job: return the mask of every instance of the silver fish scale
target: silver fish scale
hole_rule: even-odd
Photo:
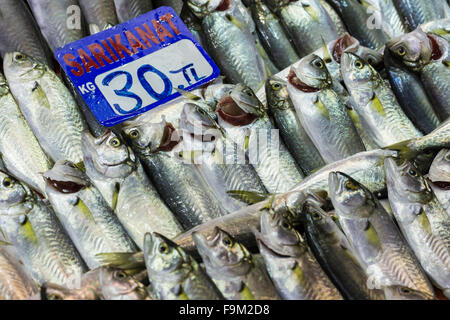
[[[408,25],[411,30],[416,29],[419,25],[430,21],[439,19],[444,18],[443,13],[443,7],[440,6],[439,2],[444,1],[440,0],[393,0],[395,6],[400,14]]]
[[[34,290],[31,282],[17,264],[13,262],[10,255],[4,250],[0,247],[0,300],[4,299],[9,300],[16,300],[27,299],[32,295]]]
[[[82,9],[87,21],[88,25],[95,25],[99,27],[100,31],[104,30],[110,26],[118,25],[118,20],[116,14],[114,0],[79,0]]]
[[[428,64],[422,69],[421,74],[421,79],[428,93],[432,96],[433,100],[437,102],[434,106],[438,115],[444,120],[450,117],[450,104],[448,96],[450,91],[450,69],[448,66],[444,65],[442,61],[437,61]]]
[[[114,0],[114,2],[116,9],[117,16],[120,23],[130,20],[139,16],[147,12],[152,10],[153,6],[151,0]]]
[[[338,14],[326,0],[319,0],[320,3],[326,11],[333,22],[336,29],[336,31],[339,37],[343,35],[347,31],[344,23]]]
[[[227,19],[224,13],[218,12],[213,12],[205,17],[202,22],[202,26],[208,45],[209,51],[221,67],[223,73],[234,83],[243,83],[249,86],[256,91],[266,78],[266,73],[263,61],[256,47],[254,38],[248,29],[242,30]]]
[[[402,19],[396,9],[392,0],[378,0],[377,2],[379,5],[383,18],[383,24],[386,20],[392,30],[392,34],[389,36],[392,38],[408,32],[407,27],[403,23]]]

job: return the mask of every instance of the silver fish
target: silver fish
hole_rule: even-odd
[[[428,175],[428,179],[431,187],[434,193],[445,210],[450,214],[450,153],[449,149],[442,149],[436,156],[431,165]]]
[[[415,166],[410,161],[396,161],[390,158],[385,159],[386,176],[389,199],[392,208],[396,219],[407,241],[424,269],[436,285],[443,291],[446,296],[450,296],[450,227],[449,216],[439,202],[426,181],[420,174]]]
[[[100,268],[99,277],[99,282],[101,289],[102,298],[105,300],[151,300],[149,293],[143,284],[138,281],[132,276],[128,275],[122,271],[116,270],[109,268]]]
[[[408,32],[407,26],[403,23],[402,19],[397,10],[392,0],[360,0],[361,4],[366,7],[368,12],[372,14],[372,16],[375,21],[370,21],[375,25],[381,25],[382,30],[384,31],[388,38],[392,38],[403,34]]]
[[[102,197],[99,191],[94,187],[89,179],[83,172],[70,162],[62,160],[55,163],[54,167],[43,174],[47,184],[46,192],[57,216],[73,241],[78,250],[90,269],[99,268],[99,262],[95,254],[109,252],[131,252],[135,251],[135,246],[120,223],[117,217]]]
[[[419,25],[427,22],[444,18],[445,9],[444,5],[447,6],[444,1],[440,0],[429,0],[425,1],[421,0],[392,0],[399,13],[402,17],[405,24],[412,30],[416,29]]]
[[[82,143],[86,173],[101,193],[108,204],[115,212],[120,221],[136,244],[142,249],[145,232],[157,231],[171,239],[183,231],[180,224],[161,198],[145,173],[141,163],[135,156],[132,150],[113,132],[108,131],[103,135],[95,139],[89,132],[84,132]]]
[[[288,77],[288,91],[293,103],[300,121],[317,148],[325,162],[329,163],[346,158],[354,154],[366,150],[348,113],[344,104],[336,93],[332,88],[332,80],[323,60],[318,56],[312,54],[303,58],[299,64],[291,71]]]
[[[340,172],[332,172],[329,176],[329,184],[331,200],[338,216],[340,224],[347,237],[352,243],[368,275],[368,287],[372,289],[382,289],[387,286],[398,285],[422,292],[432,299],[434,298],[434,291],[417,260],[394,222],[375,197],[368,189],[349,176]]]
[[[45,184],[41,176],[42,172],[50,169],[51,165],[50,161],[40,146],[36,138],[28,125],[10,91],[5,79],[0,72],[0,149],[1,157],[8,171],[19,179],[25,182],[32,188],[42,194],[45,194]]]
[[[76,285],[86,268],[75,247],[63,229],[53,211],[24,185],[1,171],[0,174],[1,185],[0,190],[0,228],[6,236],[6,240],[15,247],[27,271],[39,285],[47,282],[51,282],[59,285],[72,286]]]
[[[116,11],[117,16],[120,23],[130,20],[150,11],[154,8],[153,7],[151,0],[114,0]]]
[[[89,27],[90,34],[94,34],[112,27],[118,24],[119,22],[116,14],[114,0],[79,0],[80,5]]]
[[[330,18],[333,22],[337,33],[339,37],[346,33],[347,31],[344,23],[337,12],[336,12],[330,4],[325,0],[319,0],[320,3],[326,11],[330,17]]]
[[[82,161],[81,140],[81,133],[86,128],[76,103],[71,94],[54,72],[45,65],[22,53],[7,53],[4,59],[4,69],[11,91],[16,99],[23,114],[44,151],[55,161],[60,160],[69,160],[75,163]]]

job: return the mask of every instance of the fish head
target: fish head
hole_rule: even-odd
[[[446,183],[448,189],[450,186],[450,149],[442,149],[436,156],[433,161],[429,171],[428,178],[433,182],[437,182]]]
[[[275,76],[271,76],[265,83],[265,87],[267,103],[270,106],[282,109],[289,107],[287,101],[289,101],[289,96],[287,88],[287,82],[284,80]]]
[[[350,34],[346,32],[334,42],[333,48],[331,50],[331,55],[336,62],[339,63],[341,62],[342,54],[345,52],[351,52],[355,53],[359,50],[360,44],[358,40],[350,35]]]
[[[194,232],[192,236],[198,251],[207,269],[207,270],[214,271],[227,272],[236,275],[247,274],[253,265],[251,253],[241,244],[237,241],[228,233],[218,227],[215,227],[213,233],[209,239],[200,233]]]
[[[366,61],[362,58],[354,53],[344,52],[342,56],[341,63],[341,73],[344,81],[347,87],[357,87],[361,85],[366,84],[373,80],[376,73],[375,69]]]
[[[10,93],[9,92],[9,87],[7,83],[6,79],[0,71],[0,98]]]
[[[228,9],[232,0],[188,0],[187,3],[188,6],[192,11],[198,18],[202,18],[209,13],[213,12],[213,11],[221,9],[220,11],[222,11]]]
[[[318,206],[314,204],[307,204],[304,209],[304,214],[307,224],[316,230],[319,235],[330,239],[336,234],[338,226],[333,220],[328,213]]]
[[[357,54],[370,65],[376,70],[378,71],[384,68],[384,59],[383,54],[377,51],[367,47],[361,46],[359,46],[358,52]]]
[[[3,64],[5,74],[8,79],[12,79],[31,80],[39,78],[42,76],[44,65],[33,58],[23,53],[19,52],[10,52],[5,54]]]
[[[386,300],[435,300],[435,297],[431,296],[427,293],[424,293],[420,291],[412,289],[408,287],[397,285],[393,285],[386,287],[384,290],[386,296]]]
[[[334,207],[339,217],[343,217],[349,219],[357,219],[368,218],[372,213],[375,206],[375,202],[373,194],[368,189],[351,177],[341,172],[331,172],[329,175],[329,183],[330,197]]]
[[[147,270],[150,278],[167,276],[182,277],[188,266],[191,258],[176,244],[162,235],[155,233],[147,233],[144,238],[144,257]]]
[[[17,180],[10,176],[6,173],[0,170],[0,209],[8,209],[16,205],[24,202],[27,196],[27,192],[23,186]]]
[[[406,200],[414,202],[425,203],[429,202],[432,198],[432,192],[427,182],[413,163],[407,160],[400,159],[396,159],[389,157],[384,160],[386,175],[386,181],[390,191],[390,195],[398,201],[402,201],[406,196]]]
[[[129,141],[141,155],[148,155],[154,152],[161,151],[169,151],[180,141],[180,137],[177,134],[175,129],[171,123],[164,121],[164,120],[158,123],[154,123],[136,120],[137,121],[129,121],[126,127],[123,128],[123,132]]]
[[[265,246],[271,248],[273,251],[286,256],[300,256],[304,250],[304,242],[300,234],[293,226],[288,213],[276,212],[266,210],[261,213],[260,225],[261,231],[258,236]]]
[[[184,105],[179,121],[179,125],[180,129],[185,131],[189,133],[195,137],[201,137],[202,141],[214,141],[216,137],[220,137],[220,132],[216,129],[220,127],[219,126],[213,117],[215,117],[215,112],[213,115],[206,109],[201,105],[194,103],[188,102]]]
[[[91,185],[90,180],[84,172],[72,162],[67,160],[59,160],[54,164],[53,168],[47,171],[42,175],[47,185],[47,189],[66,194],[72,193],[76,193],[85,188]]]
[[[324,61],[318,56],[314,54],[311,54],[300,60],[300,62],[293,70],[297,79],[304,84],[308,86],[319,90],[323,88],[328,87],[332,84],[331,76],[327,69]],[[292,79],[291,84],[295,83]]]
[[[115,178],[128,176],[136,167],[136,158],[132,150],[112,131],[108,130],[104,134],[97,138],[91,135],[90,131],[84,131],[82,137],[82,147],[85,163],[91,163],[97,172],[110,178]]]
[[[145,299],[148,295],[146,290],[143,284],[137,281],[134,277],[129,275],[124,271],[105,267],[100,268],[99,279],[102,294],[104,299],[109,300],[141,300]]]
[[[432,54],[432,47],[429,39],[426,33],[419,28],[418,28],[412,32],[405,34],[390,40],[387,42],[386,47],[394,58],[409,69],[413,71],[418,71],[426,64],[430,62]]]
[[[40,299],[43,300],[86,300],[88,299],[93,300],[98,298],[95,293],[90,290],[76,289],[71,289],[61,286],[54,284],[48,283],[41,286]]]

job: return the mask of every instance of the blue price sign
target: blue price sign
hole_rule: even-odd
[[[199,44],[171,7],[161,7],[134,19],[67,45],[56,50],[56,58],[100,123],[105,126],[112,126],[180,96],[176,89],[190,90],[218,77],[220,70]]]

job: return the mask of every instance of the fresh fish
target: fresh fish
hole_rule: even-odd
[[[279,138],[278,132],[275,128],[268,115],[266,109],[261,103],[250,88],[239,83],[229,94],[224,95],[216,107],[216,112],[218,116],[218,123],[225,131],[227,136],[235,142],[239,148],[244,150],[267,190],[271,193],[287,192],[290,188],[303,179],[303,174],[284,144]]]
[[[395,285],[394,286],[390,286],[386,288],[385,287],[386,300],[426,300],[431,298],[428,295],[416,290],[411,289],[406,287]]]
[[[101,193],[108,204],[115,212],[120,221],[136,244],[142,249],[145,232],[157,231],[166,236],[172,238],[182,232],[182,227],[168,207],[167,207],[146,175],[140,161],[135,156],[132,150],[113,132],[108,131],[103,135],[95,139],[89,132],[84,132],[82,143],[86,173]]]
[[[219,228],[215,228],[213,235],[207,238],[200,233],[194,232],[192,236],[198,251],[203,261],[207,273],[214,282],[225,298],[231,300],[270,300],[279,299],[278,294],[267,273],[263,264],[253,257],[251,253],[240,243],[235,240],[231,235]]]
[[[161,6],[167,6],[171,7],[175,10],[177,14],[180,14],[183,4],[183,0],[151,0],[154,8],[157,8]]]
[[[227,193],[230,190],[241,190],[262,193],[266,193],[266,190],[253,166],[245,163],[245,155],[232,140],[226,137],[218,128],[218,124],[204,112],[197,102],[192,103],[187,101],[180,118],[180,127],[183,131],[183,141],[190,144],[192,150],[186,150],[181,153],[195,164],[201,174],[214,192],[217,199],[228,212],[235,212],[248,204],[232,197]]]
[[[152,10],[153,8],[151,0],[114,0],[116,11],[117,17],[120,24],[124,22],[135,18]]]
[[[445,18],[444,1],[440,0],[425,0],[427,1],[419,0],[392,0],[399,13],[402,17],[405,24],[412,30],[416,29],[419,25],[427,22],[440,19]]]
[[[0,300],[28,300],[36,291],[35,285],[23,269],[18,260],[7,251],[5,247],[10,244],[0,242]]]
[[[177,152],[182,151],[182,145],[179,137],[172,124],[164,121],[160,123],[149,123],[143,117],[126,122],[123,128],[125,134],[134,150],[143,163],[160,195],[181,223],[184,228],[190,228],[209,220],[223,215],[227,212],[218,204],[213,192],[199,172],[193,164],[185,162],[178,158]]]
[[[325,162],[300,122],[296,114],[294,106],[289,96],[287,88],[287,82],[276,77],[272,77],[266,81],[265,89],[268,109],[269,113],[273,116],[276,126],[280,131],[282,138],[293,157],[306,175],[310,174],[315,170],[325,165]]]
[[[450,17],[446,17],[448,18],[437,20],[431,21],[427,23],[420,25],[420,29],[426,33],[431,33],[440,36],[444,38],[448,41],[450,41]]]
[[[380,300],[384,299],[384,293],[380,290],[372,290],[367,287],[367,275],[364,269],[361,265],[351,244],[338,226],[326,212],[314,205],[306,205],[304,213],[305,215],[305,231],[308,242],[318,261],[336,285],[345,298],[353,300]]]
[[[113,0],[78,0],[89,27],[90,34],[94,34],[112,27],[119,23],[116,13],[115,5]]]
[[[442,149],[437,155],[433,161],[430,168],[428,175],[428,180],[431,188],[441,204],[450,215],[450,149]]]
[[[392,208],[397,222],[410,246],[424,269],[435,285],[441,289],[446,296],[450,296],[450,226],[449,215],[441,205],[426,181],[411,162],[402,160],[398,161],[388,157],[385,161],[386,177],[389,199]]]
[[[88,177],[82,171],[69,161],[62,160],[55,163],[54,167],[43,175],[47,185],[46,191],[50,202],[54,209],[56,214],[86,263],[91,270],[100,266],[96,254],[108,252],[131,252],[135,251],[135,246],[120,223],[119,220],[103,198],[99,191],[94,187]]]
[[[8,242],[14,246],[27,271],[38,284],[50,282],[60,285],[71,286],[76,285],[86,268],[73,244],[63,229],[53,211],[29,189],[25,186],[5,173],[0,172],[0,227]]]
[[[100,268],[99,277],[99,282],[101,289],[102,296],[104,300],[152,300],[149,295],[149,293],[143,284],[133,277],[128,275],[122,271],[116,270],[109,268]]]
[[[54,72],[45,65],[22,53],[16,52],[6,54],[4,61],[4,71],[12,93],[16,99],[23,114],[44,151],[55,161],[60,160],[69,160],[75,163],[82,161],[81,140],[81,133],[86,128],[75,101],[68,90]]]
[[[45,184],[41,176],[42,172],[49,170],[51,166],[50,161],[40,146],[36,138],[28,125],[10,91],[5,79],[0,72],[0,153],[3,160],[8,171],[20,180],[26,182],[31,188],[45,195]]]
[[[390,53],[398,62],[409,70],[418,73],[422,81],[423,85],[433,104],[435,112],[440,118],[443,121],[450,117],[450,104],[448,100],[450,73],[447,61],[449,60],[449,44],[444,38],[431,34],[426,34],[419,28],[414,31],[389,41],[386,46]]]
[[[285,32],[278,18],[266,5],[262,0],[254,0],[251,6],[251,11],[253,19],[255,22],[258,34],[264,47],[273,61],[279,69],[283,69],[287,67],[300,59]]]
[[[236,16],[235,2],[226,2],[222,5],[211,3],[206,0],[189,0],[188,4],[193,11],[202,21],[202,27],[206,39],[207,49],[219,66],[221,70],[230,82],[237,83],[243,82],[254,90],[258,89],[267,76],[265,64],[256,45],[254,36],[246,24]]]
[[[205,36],[203,33],[200,20],[197,18],[189,8],[188,4],[184,4],[180,14],[181,21],[182,20],[189,30],[194,36],[204,49],[206,49],[206,43]]]
[[[300,57],[304,57],[322,46],[322,41],[329,42],[339,37],[333,22],[327,12],[320,3],[319,0],[310,0],[296,1],[284,0],[280,1],[270,0],[266,3],[276,12],[293,42]]]
[[[402,19],[397,11],[393,0],[360,0],[361,4],[365,7],[368,13],[371,13],[374,20],[370,20],[370,22],[377,26],[381,27],[384,32],[388,38],[393,38],[401,35],[408,32],[407,26],[403,23]]]
[[[355,102],[354,106],[363,126],[370,134],[378,145],[382,147],[405,140],[422,136],[405,114],[399,105],[392,91],[377,71],[366,61],[352,53],[344,53],[341,64],[341,71],[345,84],[352,96]]]
[[[398,101],[402,108],[417,128],[419,128],[423,133],[428,134],[438,126],[440,122],[439,119],[434,110],[432,101],[428,98],[425,87],[423,86],[419,76],[408,70],[394,58],[389,48],[386,48],[384,54],[384,60],[391,87]]]
[[[312,54],[303,58],[301,62],[289,74],[287,88],[301,123],[319,151],[322,157],[326,163],[334,162],[348,157],[354,154],[366,150],[347,111],[345,106],[337,94],[332,88],[332,80],[323,60],[317,55]]]
[[[223,298],[222,296],[212,281],[193,258],[187,254],[177,245],[163,236],[156,233],[150,234],[145,234],[144,245],[144,250],[145,262],[150,282],[152,294],[159,300],[219,300]]]
[[[329,184],[331,200],[338,216],[340,224],[348,239],[352,242],[360,260],[366,269],[368,276],[368,288],[373,289],[382,289],[387,286],[398,285],[422,292],[432,299],[434,298],[434,292],[420,265],[394,222],[373,194],[364,186],[349,176],[340,172],[332,172],[329,176]]]
[[[339,15],[333,8],[326,0],[319,0],[320,3],[326,11],[330,17],[330,18],[333,22],[337,33],[339,37],[343,35],[347,32],[344,22],[342,20]]]
[[[80,18],[77,14],[80,10],[78,0],[62,0],[58,1],[46,0],[28,0],[28,2],[39,27],[50,48],[53,52],[57,49],[77,40],[81,39],[86,36],[85,31]],[[80,19],[78,26],[75,19]],[[17,49],[13,51],[23,51]],[[23,52],[29,55],[25,50]]]
[[[0,53],[4,60],[7,52],[14,52],[19,51],[33,57],[43,63],[52,66],[51,56],[40,33],[35,21],[31,13],[24,2],[25,1],[9,0],[0,0],[0,30],[3,30],[0,34]]]
[[[270,276],[282,298],[286,300],[342,300],[343,298],[339,292],[324,272],[312,253],[306,242],[283,215],[265,210],[261,216],[261,232],[255,232],[259,249],[265,263]]]
[[[353,36],[358,39],[361,45],[374,49],[380,49],[385,43],[387,39],[381,28],[369,28],[368,23],[371,19],[370,15],[361,3],[356,0],[327,0],[339,14],[343,20],[349,33]]]

